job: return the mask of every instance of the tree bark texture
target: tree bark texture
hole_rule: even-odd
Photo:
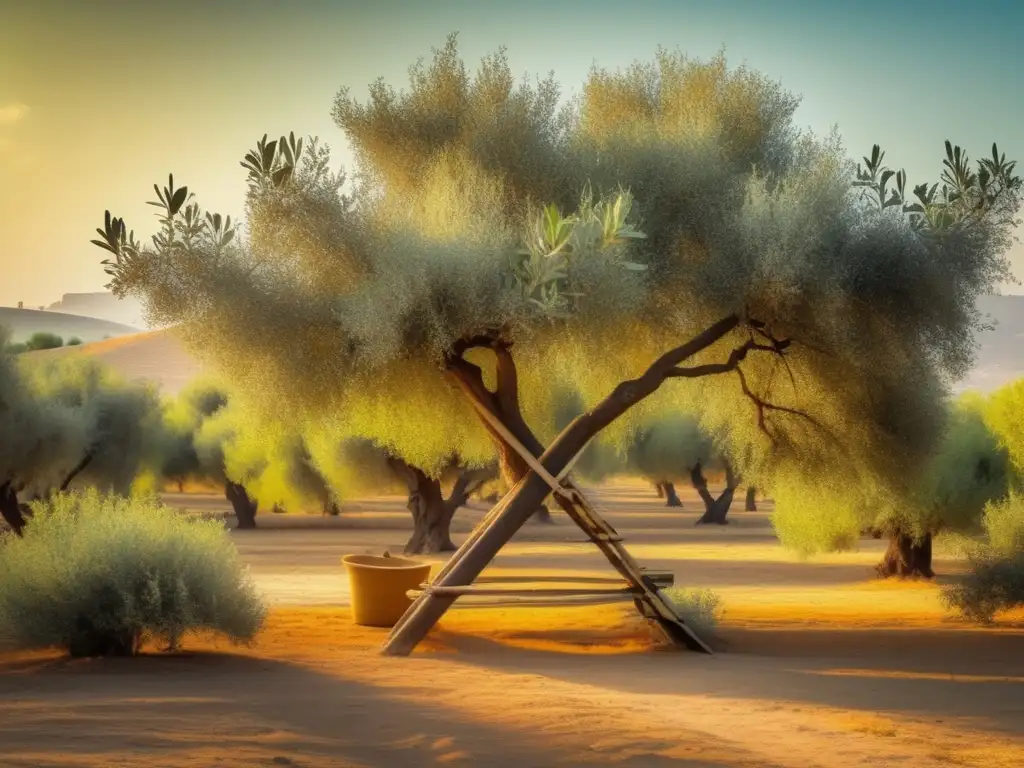
[[[876,567],[876,571],[881,578],[918,578],[931,579],[935,576],[932,566],[932,536],[930,532],[920,539],[897,530],[890,533],[888,547],[882,560]]]
[[[714,524],[723,525],[728,524],[727,516],[740,480],[734,474],[730,465],[726,463],[725,467],[726,481],[726,489],[716,498],[709,492],[706,479],[703,474],[699,461],[691,470],[691,481],[705,505],[705,512],[696,524]]]
[[[23,532],[26,522],[23,512],[23,508],[19,501],[18,495],[13,482],[9,481],[0,485],[0,515],[17,536],[23,536]]]
[[[664,490],[664,496],[666,500],[666,507],[679,508],[683,507],[683,504],[679,498],[673,482],[665,482],[660,484]]]
[[[656,493],[658,498],[665,498],[665,492],[664,483],[660,482],[655,483],[655,487]]]
[[[756,495],[756,488],[753,486],[748,486],[746,492],[745,511],[750,512],[757,512]]]
[[[388,460],[393,470],[406,484],[408,491],[407,507],[413,517],[413,533],[404,548],[404,555],[432,554],[457,550],[450,537],[450,527],[456,511],[467,503],[471,494],[481,485],[494,477],[497,472],[496,468],[487,468],[462,471],[456,479],[447,500],[443,495],[440,480],[429,477],[421,470],[395,457]]]
[[[255,529],[258,508],[256,503],[241,484],[228,480],[225,485],[225,497],[231,504],[235,514],[238,529]]]

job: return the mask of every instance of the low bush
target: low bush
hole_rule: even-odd
[[[82,340],[78,337],[73,336],[67,340],[65,346],[75,346],[82,345]]]
[[[30,337],[26,343],[27,350],[32,351],[59,348],[64,345],[62,337],[53,333],[45,332],[36,332]]]
[[[678,587],[672,587],[663,591],[676,609],[679,616],[698,634],[711,634],[718,622],[721,611],[721,597],[709,589],[692,590]]]
[[[262,625],[266,611],[222,523],[184,515],[163,505],[154,497],[126,498],[89,491],[82,494],[61,494],[33,505],[34,517],[23,539],[10,539],[0,545],[0,645],[10,649],[65,648],[72,656],[135,655],[145,639],[164,641],[170,650],[178,648],[185,633],[196,631],[220,632],[236,643],[250,642]]]
[[[987,505],[983,519],[986,538],[984,543],[975,543],[965,548],[971,570],[959,583],[948,586],[943,592],[944,602],[966,619],[985,624],[991,623],[998,613],[1024,605],[1024,496],[1012,492],[1006,499]]]

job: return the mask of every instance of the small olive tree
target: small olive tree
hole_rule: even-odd
[[[84,358],[48,360],[14,359],[8,352],[0,352],[0,477],[0,513],[10,528],[20,536],[31,513],[28,502],[49,497],[52,493],[85,486],[126,494],[139,476],[151,468],[158,456],[159,414],[157,394],[147,385],[125,381],[94,359]]]
[[[455,547],[451,539],[451,524],[457,510],[467,504],[472,494],[498,475],[496,463],[479,467],[466,467],[455,456],[439,469],[428,472],[405,461],[369,440],[354,438],[337,441],[334,430],[322,429],[310,439],[315,465],[333,487],[340,489],[346,496],[401,490],[407,494],[407,505],[413,521],[413,531],[404,548],[405,555],[454,551]]]
[[[857,487],[834,483],[835,492],[813,491],[797,481],[780,487],[776,492],[776,507],[772,522],[783,544],[808,554],[822,550],[839,550],[853,547],[861,531],[868,528],[888,537],[888,549],[876,569],[881,577],[933,577],[932,559],[933,537],[940,532],[971,532],[978,528],[987,503],[1004,497],[1010,479],[1007,455],[985,423],[981,404],[974,398],[965,398],[951,407],[944,433],[924,473],[915,485],[896,495],[872,485]]]
[[[948,145],[943,182],[906,193],[906,175],[883,168],[878,148],[858,174],[836,140],[801,136],[791,123],[797,100],[757,73],[666,52],[621,72],[591,71],[580,98],[561,110],[555,81],[516,85],[503,53],[485,58],[473,76],[460,60],[454,37],[426,64],[417,64],[403,93],[377,81],[364,104],[340,92],[333,111],[357,158],[356,190],[346,197],[325,148],[313,142],[263,140],[243,160],[249,181],[247,238],[238,238],[228,219],[202,212],[184,187],[157,188],[162,230],[145,247],[109,212],[100,234],[114,293],[140,295],[152,321],[180,324],[188,342],[262,402],[315,420],[325,412],[374,414],[351,429],[428,472],[453,456],[484,461],[494,439],[508,486],[500,527],[488,531],[448,575],[452,583],[469,583],[551,492],[506,437],[511,435],[557,476],[592,439],[608,430],[629,432],[645,412],[644,401],[669,381],[686,379],[706,407],[732,423],[729,441],[767,487],[796,465],[810,479],[840,475],[896,489],[915,481],[940,435],[944,386],[971,364],[973,332],[980,322],[974,301],[1008,276],[1008,250],[1021,183],[997,151],[974,172],[962,150]],[[587,409],[545,447],[536,431],[561,384],[571,381],[581,390]],[[427,627],[445,606],[435,600],[418,625]]]

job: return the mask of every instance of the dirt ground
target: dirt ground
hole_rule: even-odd
[[[377,499],[349,505],[341,518],[261,515],[262,530],[232,533],[273,609],[266,628],[252,648],[235,648],[214,640],[195,637],[182,655],[151,654],[137,659],[70,661],[48,653],[0,656],[0,766],[54,766],[398,766],[463,765],[509,767],[595,765],[730,768],[860,768],[966,766],[1013,768],[1024,766],[1024,615],[1007,616],[995,630],[968,627],[944,616],[936,585],[872,582],[871,566],[881,556],[882,542],[865,541],[858,552],[801,561],[776,545],[765,512],[745,513],[737,503],[731,527],[696,528],[697,502],[684,494],[685,510],[667,510],[643,484],[621,483],[594,491],[593,497],[643,565],[673,571],[678,585],[712,588],[722,596],[725,613],[713,642],[721,652],[712,657],[665,649],[630,608],[620,606],[486,609],[456,607],[412,658],[395,659],[378,654],[386,631],[354,627],[349,620],[347,583],[338,559],[348,553],[400,552],[409,527],[399,499]],[[490,572],[608,576],[610,568],[562,515],[553,526],[529,525],[505,551]],[[216,496],[171,496],[172,503],[214,511],[226,507]],[[477,502],[456,519],[457,542],[486,511]],[[952,576],[960,564],[939,559],[936,570]]]

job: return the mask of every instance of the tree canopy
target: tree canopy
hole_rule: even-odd
[[[963,150],[948,143],[941,181],[908,189],[906,174],[885,168],[879,148],[855,168],[837,138],[803,135],[792,125],[797,99],[757,72],[665,51],[618,73],[594,68],[578,98],[561,108],[555,80],[515,83],[503,51],[485,58],[473,74],[460,60],[454,36],[428,62],[415,64],[403,92],[376,81],[364,103],[340,91],[333,113],[358,158],[353,192],[344,196],[325,147],[315,141],[263,140],[241,162],[249,173],[246,238],[239,237],[229,218],[203,212],[183,187],[156,188],[163,226],[151,245],[141,245],[110,212],[100,233],[114,292],[140,294],[155,322],[179,324],[192,347],[240,384],[252,401],[314,421],[335,412],[346,436],[366,438],[427,471],[437,471],[452,454],[483,464],[493,453],[488,430],[470,417],[474,406],[502,420],[530,450],[541,452],[528,426],[547,423],[558,382],[573,382],[589,409],[560,435],[552,460],[561,465],[604,428],[628,433],[657,402],[642,402],[671,378],[690,378],[692,386],[668,388],[657,397],[687,405],[699,398],[711,427],[723,429],[760,484],[770,486],[799,462],[803,476],[868,477],[878,487],[902,487],[915,476],[942,435],[946,386],[969,368],[979,318],[974,301],[1009,276],[1006,252],[1019,202],[1020,180],[996,149],[973,170]]]

